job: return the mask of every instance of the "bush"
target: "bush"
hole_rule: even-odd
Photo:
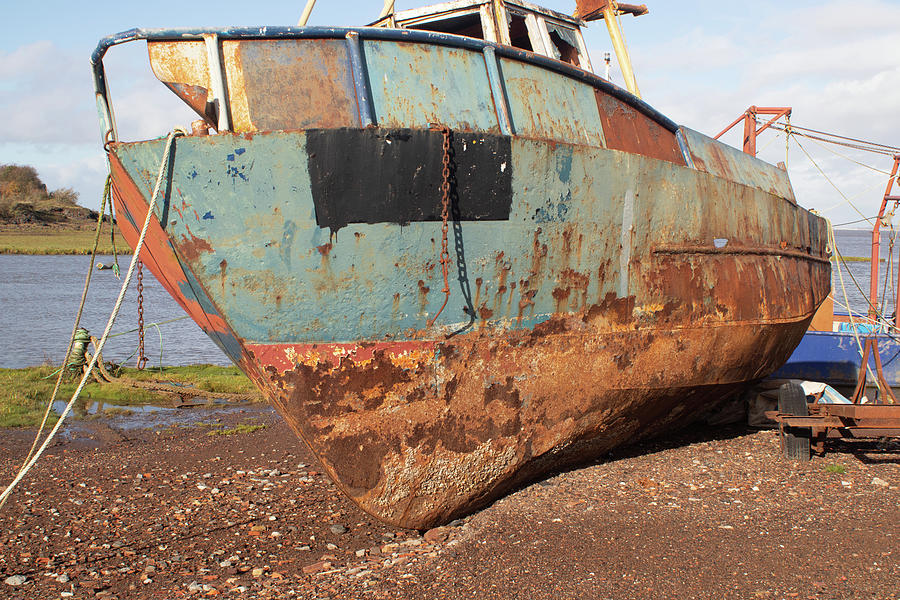
[[[9,165],[0,165],[0,220],[17,224],[32,223],[62,223],[70,221],[82,221],[96,219],[96,213],[77,204],[78,193],[70,188],[61,188],[48,193],[46,186],[40,179],[35,169],[31,166]]]
[[[60,188],[50,193],[49,197],[59,202],[76,205],[79,196],[77,192],[70,188]]]
[[[47,191],[46,186],[40,179],[35,169],[29,166],[11,165],[0,165],[0,196],[5,198],[18,197],[26,198],[30,196],[43,197],[47,197]]]

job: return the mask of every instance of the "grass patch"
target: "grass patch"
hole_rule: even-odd
[[[825,471],[829,473],[838,474],[846,474],[846,469],[843,465],[837,464],[830,464],[825,467]]]
[[[205,391],[223,393],[255,393],[256,389],[252,382],[238,369],[233,366],[226,367],[211,365],[192,365],[188,366],[165,367],[161,370],[157,368],[148,368],[142,371],[131,368],[124,369],[122,375],[136,380],[149,381],[163,381],[192,386]]]
[[[96,233],[93,228],[87,229],[21,228],[13,230],[6,229],[0,230],[0,253],[7,254],[90,255]],[[101,235],[98,247],[98,254],[112,254],[113,250],[108,231],[108,225],[106,225]],[[118,253],[124,255],[130,255],[131,250],[120,235],[116,236],[116,245]]]
[[[22,369],[0,369],[0,427],[27,427],[39,425],[56,380],[55,367],[42,366]],[[171,382],[193,387],[213,393],[255,393],[255,388],[248,378],[235,367],[226,367],[206,365],[139,370],[131,368],[121,369],[120,376],[137,380]],[[85,417],[91,404],[98,402],[114,406],[104,408],[105,416],[124,410],[129,406],[149,405],[170,406],[173,401],[173,394],[134,387],[124,382],[115,381],[111,383],[100,384],[93,382],[86,385],[73,409],[76,417]],[[68,375],[61,386],[56,399],[68,403],[80,379]],[[55,415],[51,415],[52,422],[56,420]]]
[[[263,429],[267,426],[266,425],[260,424],[241,424],[229,429],[213,429],[207,433],[208,436],[225,435],[231,435],[249,433]]]

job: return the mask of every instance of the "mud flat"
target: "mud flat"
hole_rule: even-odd
[[[692,430],[670,440],[627,448],[603,462],[560,474],[526,487],[454,525],[421,533],[388,527],[370,518],[337,492],[280,419],[266,406],[250,405],[153,416],[130,416],[76,423],[40,464],[0,514],[0,598],[18,598],[538,598],[732,598],[889,599],[900,595],[900,444],[884,443],[857,448],[845,446],[805,464],[780,461],[776,432],[741,429]],[[31,441],[28,431],[0,429],[0,477],[7,482]]]

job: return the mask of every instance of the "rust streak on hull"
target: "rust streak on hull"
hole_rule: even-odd
[[[178,139],[143,259],[177,301],[263,391],[347,495],[373,516],[401,527],[427,528],[476,509],[520,483],[553,469],[593,459],[616,446],[687,425],[724,397],[771,373],[790,355],[830,287],[824,220],[797,206],[786,173],[667,120],[648,106],[589,74],[516,50],[440,33],[328,29],[150,33],[155,74],[210,122],[232,122],[234,131]],[[162,140],[108,144],[123,235],[134,245],[162,150]],[[445,306],[438,249],[446,231],[452,269]],[[440,182],[451,179],[450,219],[441,219]],[[435,124],[452,129],[447,149]]]
[[[256,360],[270,365],[264,371],[276,390],[275,405],[294,430],[310,445],[334,480],[361,508],[385,521],[405,527],[426,528],[471,511],[546,470],[590,460],[616,446],[686,425],[717,401],[781,364],[802,335],[809,319],[786,323],[672,330],[601,331],[585,316],[555,319],[540,331],[511,331],[499,336],[483,330],[451,341],[392,344],[249,345]],[[750,358],[761,347],[768,351],[766,363]],[[715,361],[706,360],[710,353],[721,358]]]

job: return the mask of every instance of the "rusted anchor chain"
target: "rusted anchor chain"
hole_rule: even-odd
[[[445,296],[443,304],[434,316],[428,323],[429,327],[433,325],[449,301],[450,291],[448,276],[450,258],[448,248],[448,227],[450,192],[450,140],[451,132],[448,127],[444,126],[440,129],[443,137],[442,146],[442,181],[441,185],[442,199],[442,239],[440,259],[444,283],[442,291]]]
[[[138,263],[137,280],[138,325],[139,341],[139,348],[136,368],[140,371],[144,369],[148,360],[144,352],[144,321],[143,298],[143,272],[142,267],[143,263],[139,259]]]

